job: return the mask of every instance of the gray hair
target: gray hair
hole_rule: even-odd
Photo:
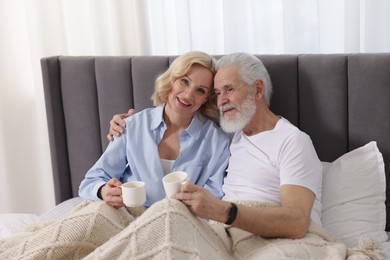
[[[217,71],[222,68],[234,67],[238,67],[238,70],[240,79],[248,85],[248,87],[252,87],[256,80],[262,80],[265,87],[265,91],[264,95],[267,105],[270,106],[270,102],[272,94],[272,85],[270,77],[268,73],[261,60],[255,56],[251,54],[247,53],[234,53],[232,54],[224,55],[217,61],[216,66]]]

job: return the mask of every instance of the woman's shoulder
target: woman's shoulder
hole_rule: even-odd
[[[138,112],[137,112],[131,116],[125,118],[126,123],[133,123],[141,121],[150,120],[152,117],[156,109],[155,107],[153,108],[146,108]]]
[[[204,123],[206,130],[207,131],[212,134],[213,138],[216,138],[221,140],[221,141],[225,140],[229,142],[230,142],[231,136],[221,129],[219,125],[217,125],[217,123],[210,119],[206,119],[205,123]]]
[[[143,110],[138,112],[137,112],[133,115],[126,118],[125,117],[126,128],[125,126],[125,131],[127,134],[142,133],[142,132],[150,130],[154,125],[158,125],[156,115],[154,112],[156,108],[147,108]]]

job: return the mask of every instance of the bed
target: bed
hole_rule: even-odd
[[[323,224],[328,231],[351,247],[359,243],[359,238],[367,234],[376,239],[384,252],[390,257],[390,247],[387,234],[390,229],[390,205],[385,204],[388,192],[385,167],[390,165],[390,53],[360,54],[347,54],[258,55],[269,71],[274,88],[274,92],[271,102],[271,108],[276,114],[281,115],[310,135],[324,167],[323,204]],[[80,201],[78,197],[78,187],[86,172],[91,167],[108,145],[106,137],[110,120],[114,114],[126,112],[130,107],[139,111],[152,105],[150,98],[156,76],[167,68],[176,56],[55,56],[43,58],[41,63],[47,115],[55,192],[57,207],[41,216],[20,215],[15,219],[25,219],[8,233],[13,233],[29,223],[44,219],[57,218],[68,212]]]

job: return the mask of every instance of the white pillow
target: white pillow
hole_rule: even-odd
[[[345,154],[331,163],[323,163],[324,169],[323,182],[322,207],[322,224],[330,233],[343,242],[349,247],[353,247],[357,245],[361,235],[366,234],[381,243],[387,241],[387,235],[385,231],[386,219],[386,209],[385,205],[386,193],[386,183],[383,157],[374,141]]]

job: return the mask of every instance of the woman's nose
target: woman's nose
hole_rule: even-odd
[[[186,88],[185,87],[184,93],[186,97],[192,97],[194,95],[195,89],[196,88],[190,87]]]

